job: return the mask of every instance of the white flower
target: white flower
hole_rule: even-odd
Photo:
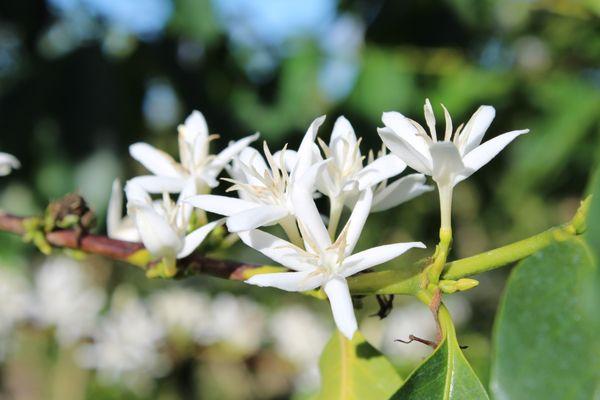
[[[265,143],[264,148],[266,162],[257,151],[248,149],[242,153],[242,157],[235,163],[234,172],[238,179],[233,180],[234,186],[228,190],[237,190],[240,199],[223,196],[209,195],[199,195],[185,200],[190,204],[203,210],[227,216],[227,226],[230,232],[239,232],[280,223],[294,241],[300,237],[295,233],[294,210],[291,200],[291,194],[296,181],[303,176],[308,169],[314,162],[314,141],[319,127],[326,117],[322,116],[314,120],[308,129],[304,137],[297,153],[285,150],[272,155]],[[289,174],[286,164],[294,163]]]
[[[127,215],[122,218],[123,198],[122,187],[119,179],[115,179],[112,186],[112,190],[107,211],[107,233],[110,238],[120,240],[134,242],[139,242],[141,239],[133,219]]]
[[[222,219],[207,224],[187,234],[189,222],[182,203],[172,201],[168,194],[164,193],[162,201],[153,202],[148,193],[140,186],[130,180],[125,188],[128,200],[128,214],[133,220],[144,245],[154,256],[164,258],[172,262],[177,258],[183,258],[192,253],[203,241],[212,230],[223,223]]]
[[[156,319],[161,322],[166,329],[168,333],[176,337],[183,336],[188,339],[204,345],[211,344],[214,340],[212,314],[210,299],[204,294],[193,290],[177,287],[157,292],[149,298],[149,305],[152,312]]]
[[[221,293],[213,299],[212,306],[212,318],[211,323],[214,331],[214,340],[228,344],[238,351],[248,354],[252,354],[258,351],[264,338],[264,334],[266,319],[265,312],[260,305],[249,299],[243,296],[237,297],[227,293]]]
[[[22,274],[20,274],[7,267],[0,266],[0,298],[4,300],[0,302],[0,335],[10,332],[17,324],[27,319],[32,305],[32,294],[30,285]]]
[[[32,293],[30,285],[23,275],[12,269],[0,265],[0,300],[0,334],[0,361],[4,361],[6,357],[14,347],[13,341],[15,330],[19,324],[28,320],[32,306]]]
[[[508,132],[500,135],[482,144],[481,142],[486,131],[495,116],[495,109],[490,106],[481,106],[463,128],[462,123],[454,133],[449,112],[444,108],[446,127],[443,139],[438,140],[435,124],[435,117],[430,102],[426,100],[424,108],[425,117],[430,133],[430,137],[421,125],[397,112],[385,112],[382,117],[385,127],[377,129],[383,141],[388,148],[412,168],[421,173],[432,176],[440,191],[440,199],[442,203],[442,227],[450,229],[450,221],[449,214],[453,187],[486,164],[506,146],[518,136],[527,133],[529,129]]]
[[[319,143],[326,158],[332,160],[317,179],[316,185],[319,191],[327,196],[330,200],[330,221],[328,229],[331,237],[334,237],[344,205],[352,208],[357,200],[359,192],[378,185],[372,205],[375,211],[382,211],[393,207],[411,199],[429,190],[428,186],[424,185],[425,180],[424,176],[417,174],[408,178],[402,178],[387,187],[386,180],[397,175],[406,168],[406,164],[394,154],[387,154],[383,151],[379,152],[377,159],[371,151],[369,155],[367,166],[363,166],[363,158],[360,149],[361,139],[357,139],[353,128],[348,120],[342,116],[336,120],[328,145],[319,138]]]
[[[320,192],[333,199],[345,198],[346,194],[353,194],[399,174],[406,168],[406,164],[393,154],[382,155],[376,159],[371,159],[367,166],[363,166],[363,157],[360,150],[361,139],[357,139],[353,128],[350,123],[345,117],[341,116],[336,120],[328,145],[319,138],[319,143],[326,158],[332,160],[319,176],[316,183]]]
[[[103,380],[111,382],[120,381],[133,389],[148,385],[153,379],[164,375],[170,367],[168,360],[160,352],[160,347],[164,341],[165,332],[162,326],[153,318],[145,305],[134,295],[127,293],[123,296],[118,296],[124,292],[118,290],[109,314],[102,319],[93,336],[93,343],[82,347],[78,355],[78,359],[82,367],[97,370]]]
[[[95,285],[85,266],[71,259],[63,257],[50,258],[44,263],[36,275],[35,282],[34,318],[39,325],[55,327],[58,341],[63,345],[67,345],[89,336],[94,332],[98,316],[105,303],[105,292],[100,286]]]
[[[9,174],[14,169],[18,169],[21,165],[18,159],[12,155],[4,152],[0,152],[0,176],[5,176]]]
[[[361,194],[346,225],[335,242],[332,243],[328,232],[312,198],[312,190],[318,173],[322,170],[324,163],[313,165],[297,184],[293,191],[292,200],[304,243],[304,249],[260,230],[247,231],[239,234],[244,243],[295,272],[286,272],[255,275],[246,281],[251,284],[275,287],[289,291],[305,291],[315,289],[322,286],[330,301],[335,322],[342,333],[348,338],[352,338],[357,326],[346,278],[357,273],[397,257],[413,247],[425,247],[421,242],[400,243],[376,247],[352,255],[354,249],[370,210],[372,201],[372,192],[370,188],[365,189]]]
[[[132,157],[144,165],[155,176],[145,176],[134,178],[145,190],[151,193],[157,193],[170,192],[175,193],[182,192],[183,198],[207,191],[209,187],[218,187],[217,177],[229,161],[252,142],[258,138],[258,134],[251,135],[232,143],[217,155],[209,155],[209,143],[218,136],[209,134],[207,125],[203,115],[198,111],[193,111],[183,125],[178,126],[178,133],[180,163],[176,162],[170,155],[145,143],[136,143],[130,146],[130,153]]]
[[[319,385],[319,378],[318,363],[320,355],[327,341],[331,335],[331,327],[314,312],[304,306],[298,305],[280,307],[271,318],[270,325],[270,332],[273,339],[275,351],[284,358],[293,363],[298,370],[295,380],[295,386],[304,392],[309,392],[317,389]]]

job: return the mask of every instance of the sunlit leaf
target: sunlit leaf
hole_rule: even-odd
[[[316,400],[358,400],[362,399],[377,400],[387,400],[402,385],[402,380],[392,365],[382,354],[369,344],[358,331],[352,341],[345,338],[340,332],[336,330],[324,350],[320,362],[320,367],[322,379],[322,389]]]
[[[592,298],[594,276],[596,268],[587,245],[580,239],[574,239],[555,244],[527,258],[514,269],[508,282],[496,321],[494,336],[494,355],[491,378],[491,390],[495,399],[593,399],[600,379],[600,353],[592,315],[592,308],[597,315],[597,307],[588,307],[586,303]]]
[[[488,398],[486,391],[464,356],[459,346],[454,329],[448,315],[446,314],[440,317],[446,319],[446,336],[437,348],[411,375],[403,386],[392,398],[396,400],[417,400],[442,399],[446,400],[457,399],[464,400],[475,399],[479,400]]]

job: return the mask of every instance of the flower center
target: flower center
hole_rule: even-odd
[[[270,205],[277,205],[286,206],[287,202],[289,182],[289,175],[285,167],[284,156],[286,149],[285,147],[280,153],[279,160],[275,160],[265,142],[264,147],[264,152],[268,163],[268,167],[261,171],[254,166],[240,163],[241,168],[246,176],[246,183],[240,180],[225,178],[223,179],[233,184],[226,192],[237,191],[241,196],[255,202]],[[248,177],[254,178],[252,183],[250,183]]]

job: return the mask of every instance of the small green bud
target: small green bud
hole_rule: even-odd
[[[457,287],[457,281],[449,280],[441,280],[438,285],[442,292],[450,294],[455,292],[458,290]]]
[[[462,278],[457,281],[457,290],[460,291],[464,291],[469,290],[479,285],[479,281],[469,278]]]
[[[571,226],[574,230],[576,234],[583,234],[586,230],[586,221],[591,202],[592,198],[592,194],[582,201],[576,213],[571,221]]]
[[[462,278],[456,281],[452,280],[441,280],[439,283],[439,288],[445,293],[449,294],[454,293],[458,291],[465,291],[476,287],[479,283],[477,280],[468,278]]]

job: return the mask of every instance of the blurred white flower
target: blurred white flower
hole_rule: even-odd
[[[375,341],[386,355],[407,362],[418,362],[431,353],[431,348],[421,343],[415,342],[405,344],[395,341],[396,339],[407,340],[410,334],[424,339],[435,340],[437,330],[434,318],[430,310],[418,301],[412,300],[407,304],[395,307],[388,317],[380,321],[380,339]],[[446,298],[444,302],[450,311],[455,326],[459,327],[467,322],[471,315],[471,305],[460,293]]]
[[[482,140],[495,115],[495,109],[490,106],[481,106],[463,128],[462,123],[454,133],[451,118],[446,108],[442,105],[445,115],[446,127],[443,139],[438,140],[435,125],[435,117],[430,103],[427,98],[424,108],[425,119],[430,132],[430,137],[421,125],[397,112],[383,112],[382,119],[386,127],[378,129],[380,136],[387,147],[413,169],[424,174],[432,176],[439,188],[442,213],[442,228],[450,228],[450,217],[452,194],[454,186],[471,175],[492,159],[505,147],[517,137],[528,132],[528,129],[508,132],[500,135],[481,145]]]
[[[135,390],[151,384],[153,379],[163,376],[170,370],[169,360],[159,351],[165,337],[165,332],[162,325],[154,319],[146,306],[136,296],[129,294],[121,297],[117,291],[109,314],[102,318],[92,337],[93,343],[81,347],[77,358],[82,367],[97,370],[101,379],[110,382],[120,382]]]
[[[181,198],[185,198],[195,194],[204,193],[211,187],[218,186],[217,178],[225,166],[231,159],[252,142],[258,138],[258,134],[251,135],[232,143],[217,155],[209,155],[209,144],[217,135],[209,135],[207,126],[204,116],[198,111],[193,111],[183,124],[178,127],[178,132],[180,163],[176,162],[170,155],[145,143],[136,143],[130,146],[130,153],[132,157],[144,165],[153,175],[134,178],[147,191],[151,193],[161,193],[166,192],[181,193]]]
[[[314,162],[314,141],[319,127],[324,122],[325,116],[313,120],[304,137],[297,153],[286,149],[274,155],[271,154],[266,144],[263,146],[266,162],[257,151],[248,150],[242,153],[243,158],[233,163],[237,166],[235,179],[231,180],[234,184],[228,191],[236,190],[240,198],[211,195],[197,195],[185,201],[190,204],[203,210],[227,216],[227,226],[230,232],[239,232],[280,223],[292,240],[298,240],[297,230],[294,218],[294,210],[291,200],[291,196],[295,183],[308,169]],[[286,164],[293,164],[289,174]]]
[[[34,304],[33,315],[35,322],[43,326],[55,327],[57,340],[63,345],[69,345],[81,339],[91,336],[95,330],[98,316],[105,302],[105,293],[103,289],[95,284],[92,278],[87,272],[86,266],[66,257],[54,257],[46,260],[35,276]]]
[[[6,355],[11,349],[11,338],[13,331],[18,324],[28,319],[32,304],[32,296],[31,287],[24,276],[8,268],[1,266],[0,271],[0,303],[0,361],[4,359]]]
[[[208,345],[214,342],[214,333],[211,303],[207,295],[190,289],[180,288],[173,288],[154,293],[149,300],[149,306],[153,315],[166,329],[168,333],[178,337],[183,336],[188,339],[203,345]]]
[[[214,298],[212,304],[212,323],[215,337],[215,341],[222,342],[231,346],[237,350],[246,354],[252,354],[259,350],[263,340],[266,326],[266,313],[260,305],[245,297],[238,297],[225,293],[221,293]]]
[[[21,165],[18,159],[12,155],[4,152],[0,152],[0,176],[4,176],[9,174],[14,169],[18,169]]]
[[[289,291],[308,291],[322,286],[330,301],[334,319],[338,328],[350,340],[357,328],[352,301],[346,280],[347,277],[395,258],[413,247],[425,247],[421,242],[400,243],[376,247],[351,255],[358,240],[371,207],[373,191],[369,188],[362,192],[344,229],[333,244],[312,197],[314,183],[324,164],[320,163],[312,166],[295,187],[292,196],[292,201],[304,242],[304,249],[260,230],[242,232],[238,234],[244,243],[284,266],[289,268],[295,272],[270,273],[254,275],[245,282],[256,285],[274,287]]]
[[[122,216],[123,206],[123,193],[121,184],[119,179],[115,179],[112,186],[111,194],[107,211],[107,219],[106,223],[107,227],[107,233],[110,238],[120,240],[134,242],[139,242],[141,239],[137,229],[132,218],[128,215]]]
[[[274,344],[275,349],[281,356],[294,364],[298,370],[296,381],[296,387],[304,392],[310,392],[318,388],[319,382],[318,362],[322,351],[331,334],[331,327],[309,309],[300,305],[280,307],[272,316],[270,322],[270,331]]]
[[[224,220],[218,220],[204,225],[190,233],[186,233],[189,226],[189,215],[185,215],[184,204],[174,202],[165,192],[162,201],[153,202],[150,196],[143,188],[133,181],[129,181],[126,187],[128,214],[133,220],[144,245],[154,256],[164,258],[166,262],[174,264],[175,259],[185,257],[192,253],[204,240],[213,229],[222,224]]]

